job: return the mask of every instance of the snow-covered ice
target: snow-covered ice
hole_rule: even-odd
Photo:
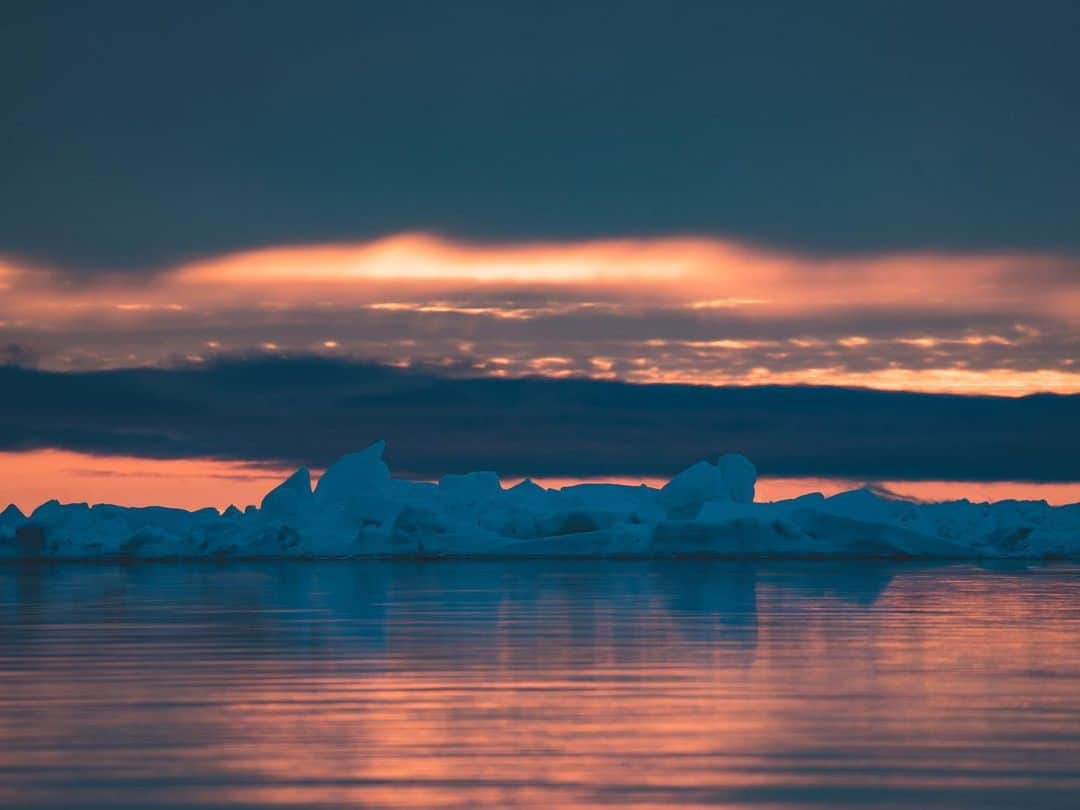
[[[729,455],[691,465],[661,488],[594,483],[547,490],[528,480],[506,489],[493,471],[444,476],[437,484],[392,478],[383,459],[383,441],[345,456],[326,470],[313,490],[309,471],[303,467],[265,495],[259,508],[190,511],[160,507],[139,508],[46,502],[26,517],[12,505],[0,513],[0,557],[11,559],[332,556],[721,556],[973,558],[1080,557],[1080,504],[1052,507],[1041,501],[915,503],[860,489],[826,498],[816,492],[780,502],[754,503],[755,468],[745,456]]]

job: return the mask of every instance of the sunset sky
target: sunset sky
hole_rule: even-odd
[[[1077,3],[863,2],[822,3],[622,4],[326,3],[311,11],[294,2],[185,4],[8,2],[0,14],[0,377],[8,382],[0,409],[0,452],[28,460],[17,500],[32,505],[105,458],[148,499],[185,475],[251,484],[248,467],[324,466],[333,454],[387,436],[391,468],[423,477],[480,464],[513,475],[657,477],[724,449],[757,453],[764,475],[851,480],[1043,481],[1080,499],[1078,446],[1080,399],[1030,394],[1080,395],[1080,66]],[[528,377],[552,379],[551,407],[534,410],[558,435],[548,443],[491,427],[527,389],[491,386]],[[671,388],[678,405],[649,405],[655,395],[612,383],[766,386],[758,415],[740,420],[695,388]],[[821,406],[807,423],[797,386],[871,388],[916,397]],[[216,470],[139,467],[139,459],[233,466]],[[469,400],[468,408],[414,395],[445,386]],[[183,502],[250,497],[206,485]],[[0,502],[15,488],[10,459],[0,479]],[[877,433],[858,421],[866,412],[883,414]],[[282,436],[287,414],[303,425]],[[636,441],[642,453],[612,449]],[[677,439],[662,434],[678,418]]]

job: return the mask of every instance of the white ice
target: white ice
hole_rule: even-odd
[[[754,503],[756,469],[743,455],[726,455],[690,466],[660,489],[598,483],[546,489],[528,480],[505,489],[494,471],[445,476],[436,484],[393,479],[383,459],[384,442],[345,456],[326,470],[313,491],[309,471],[303,467],[266,495],[259,508],[190,511],[160,507],[144,508],[46,502],[27,517],[12,506],[0,513],[0,558],[101,558],[361,556],[704,556],[944,558],[1080,558],[1080,504],[1052,507],[1043,501],[913,503],[860,489],[825,498],[819,492],[780,502]]]

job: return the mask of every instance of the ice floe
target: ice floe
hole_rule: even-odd
[[[861,488],[826,498],[816,492],[780,502],[754,502],[755,468],[744,456],[730,455],[692,465],[659,489],[597,482],[547,490],[528,479],[506,489],[493,471],[444,476],[437,484],[392,478],[383,457],[383,441],[333,463],[313,488],[309,471],[303,467],[265,495],[259,508],[191,511],[161,507],[144,508],[47,502],[26,516],[12,505],[0,513],[0,559],[150,559],[196,557],[683,556],[696,555],[721,557],[1056,558],[1080,557],[1080,504],[1053,507],[1042,501],[916,503]]]

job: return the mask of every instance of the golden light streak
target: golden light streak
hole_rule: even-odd
[[[1080,308],[1080,285],[1058,281],[1058,296],[1031,296],[1030,283],[1034,277],[1058,278],[1064,268],[1080,267],[1075,259],[1038,255],[899,254],[894,256],[827,259],[786,254],[715,239],[614,240],[550,244],[482,245],[458,243],[418,234],[406,234],[359,244],[277,247],[236,253],[181,265],[148,281],[113,277],[87,286],[64,285],[52,273],[4,265],[0,279],[17,290],[22,308],[42,311],[57,319],[112,307],[130,311],[193,308],[208,312],[230,307],[300,306],[351,307],[359,303],[387,309],[417,305],[439,306],[437,292],[455,289],[585,289],[597,291],[600,303],[656,304],[664,301],[699,310],[751,307],[755,316],[882,307],[974,312],[1008,307],[1075,318]],[[388,300],[379,294],[393,289],[413,297]]]
[[[970,370],[961,368],[887,368],[863,372],[851,371],[838,367],[821,367],[776,372],[765,367],[755,367],[753,376],[687,369],[663,369],[654,365],[647,368],[635,368],[626,373],[625,378],[632,382],[746,386],[762,384],[783,385],[814,385],[873,388],[883,390],[936,393],[983,394],[1013,397],[1048,391],[1067,394],[1080,393],[1080,373],[1055,369],[1043,369],[1024,371],[1005,369]],[[649,362],[639,357],[638,366]]]
[[[699,349],[714,349],[735,350],[740,351],[776,345],[776,341],[750,340],[718,339],[719,340],[701,341],[680,341],[678,345]]]
[[[871,342],[868,338],[861,336],[850,336],[852,337],[843,338],[838,341],[840,345],[846,348],[852,348],[866,346]]]
[[[456,314],[474,316],[486,316],[499,319],[514,320],[528,320],[585,311],[607,311],[617,314],[626,309],[622,305],[594,302],[574,302],[525,306],[471,305],[461,302],[445,301],[417,302],[399,301],[387,301],[367,304],[365,308],[376,311]]]

